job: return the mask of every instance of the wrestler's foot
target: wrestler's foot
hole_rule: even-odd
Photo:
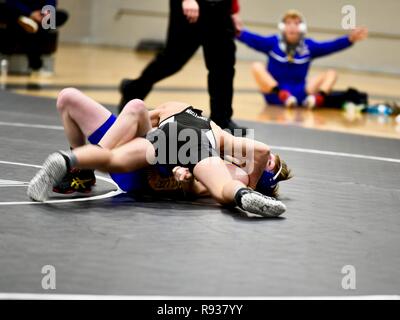
[[[248,212],[266,217],[277,217],[286,211],[286,206],[280,201],[274,198],[263,195],[260,193],[247,188],[241,188],[237,193],[235,197],[236,202],[240,208]]]
[[[234,121],[230,120],[226,123],[226,125],[222,127],[224,130],[228,130],[231,134],[237,137],[246,137],[247,133],[247,128],[242,126],[237,125]]]
[[[280,100],[284,105],[286,107],[290,108],[294,107],[298,105],[298,101],[297,100],[289,91],[285,90],[280,90],[278,96]]]
[[[61,153],[53,153],[46,159],[42,167],[32,180],[30,182],[28,187],[27,194],[30,198],[36,201],[43,201],[47,200],[52,188],[60,182],[67,172],[67,165],[66,161],[64,157]]]
[[[87,193],[91,192],[92,188],[96,182],[96,178],[94,174],[94,170],[84,170],[76,168],[71,168],[73,169],[69,170],[59,183],[53,188],[53,192],[64,194],[70,194],[76,192]]]
[[[130,100],[137,99],[143,100],[148,95],[152,88],[152,85],[144,84],[142,80],[136,79],[123,79],[120,84],[119,89],[121,95],[121,99],[118,108],[119,112],[121,112],[125,106]]]
[[[303,105],[310,110],[315,108],[316,107],[321,107],[324,103],[325,98],[324,97],[323,95],[318,93],[319,94],[316,94],[308,95],[306,99],[304,100]]]

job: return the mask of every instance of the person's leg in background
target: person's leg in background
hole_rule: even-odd
[[[235,59],[236,47],[234,40],[235,31],[231,15],[231,1],[227,0],[216,2],[204,0],[200,2],[201,6],[201,14],[199,23],[201,28],[202,42],[206,66],[208,70],[208,89],[210,97],[210,107],[211,111],[210,118],[221,127],[229,129],[233,132],[235,129],[240,130],[239,135],[245,135],[244,128],[239,127],[231,120],[233,113],[232,105],[233,95],[233,85],[236,57]]]
[[[326,97],[332,90],[337,80],[337,72],[332,69],[329,70],[314,77],[309,80],[306,87],[306,91],[308,95],[304,103],[305,106],[311,109],[315,107],[323,106]]]
[[[18,10],[18,8],[12,5],[11,1],[8,1],[5,6],[7,17],[7,28],[12,37],[9,41],[12,43],[13,47],[17,44],[23,44],[25,51],[26,49],[29,66],[31,69],[36,70],[40,69],[42,65],[42,61],[38,52],[40,46],[35,39],[37,39],[36,34],[39,29],[39,25],[35,21],[30,18],[28,13]]]
[[[278,99],[271,99],[271,101],[278,102],[288,107],[292,107],[298,104],[297,100],[293,93],[286,89],[280,88],[279,84],[269,72],[265,69],[265,65],[259,62],[252,63],[252,73],[255,80],[260,90],[265,96],[276,95]]]
[[[41,14],[36,21],[39,27],[37,32],[29,34],[27,34],[27,38],[28,58],[30,68],[34,71],[38,71],[43,68],[43,63],[42,56],[44,51],[54,40],[53,34],[62,26],[67,22],[68,18],[68,13],[64,10],[55,10],[55,23],[56,29],[47,29],[43,28],[42,24],[42,20],[45,19],[45,15],[41,13],[42,8],[38,6],[34,9],[36,13]]]
[[[120,112],[128,101],[136,98],[143,100],[149,93],[155,83],[163,79],[172,75],[181,69],[193,55],[200,46],[200,41],[198,31],[198,23],[190,24],[183,13],[182,4],[182,0],[170,0],[170,11],[169,24],[165,49],[155,57],[155,58],[143,71],[141,75],[138,79],[132,80],[126,79],[121,82],[120,89],[122,97],[119,107]]]
[[[69,15],[67,11],[60,9],[62,10],[58,9],[56,11],[56,26],[57,28],[62,26],[68,21],[69,17]]]
[[[261,92],[265,94],[272,93],[273,89],[278,86],[278,83],[269,72],[265,69],[265,65],[263,63],[259,62],[253,62],[251,70],[254,78]]]

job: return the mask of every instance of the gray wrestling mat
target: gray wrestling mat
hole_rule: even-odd
[[[281,219],[266,219],[246,216],[223,209],[209,199],[196,203],[173,201],[140,201],[125,194],[117,195],[113,184],[106,178],[99,180],[96,192],[76,201],[77,196],[57,198],[51,204],[31,204],[25,195],[26,184],[49,153],[67,146],[57,115],[54,100],[21,96],[1,91],[0,96],[0,293],[47,293],[110,295],[223,296],[398,295],[400,290],[400,141],[311,130],[288,126],[253,123],[242,123],[256,129],[256,138],[271,144],[286,159],[296,176],[291,182],[281,184],[282,200],[288,205],[288,210]],[[56,273],[56,290],[42,289],[42,268],[46,265],[54,266]],[[342,267],[351,265],[351,275],[357,289],[344,290]]]

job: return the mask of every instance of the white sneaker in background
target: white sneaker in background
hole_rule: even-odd
[[[38,70],[32,71],[31,72],[30,76],[32,80],[36,79],[45,78],[49,78],[53,76],[54,76],[54,72],[49,70],[43,69],[43,68]]]
[[[18,23],[26,32],[30,33],[34,33],[38,32],[39,28],[39,26],[37,22],[30,18],[25,16],[20,16],[18,19]]]
[[[308,95],[306,99],[304,100],[303,105],[305,107],[309,109],[313,109],[315,108],[317,103],[316,98],[316,96],[314,95]]]
[[[297,101],[296,97],[292,96],[289,96],[285,101],[285,107],[290,108],[296,107],[298,105],[298,101]]]

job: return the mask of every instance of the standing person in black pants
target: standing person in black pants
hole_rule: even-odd
[[[25,45],[30,68],[33,72],[42,69],[43,63],[41,56],[42,52],[41,46],[47,41],[47,34],[52,30],[46,30],[42,28],[42,20],[51,12],[43,13],[41,9],[45,6],[50,6],[57,7],[57,0],[6,0],[6,11],[8,23],[8,29],[11,30],[12,36],[20,38]],[[68,19],[68,14],[66,11],[57,9],[55,13],[56,15],[56,27],[59,27],[65,24]]]
[[[240,20],[237,15],[239,9],[238,0],[170,0],[170,14],[166,48],[145,68],[140,77],[134,80],[124,79],[121,83],[120,88],[122,99],[119,108],[120,112],[128,101],[135,98],[144,99],[149,93],[155,83],[179,71],[190,59],[200,46],[202,46],[206,65],[208,72],[208,89],[210,97],[211,114],[210,118],[220,126],[231,130],[238,129],[244,129],[237,126],[231,119],[233,113],[232,106],[235,57],[236,48],[234,40],[236,30],[240,28]]]

